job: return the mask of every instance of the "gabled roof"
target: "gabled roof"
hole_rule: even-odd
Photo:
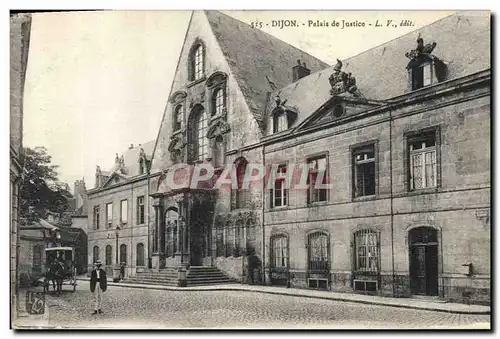
[[[490,12],[459,12],[357,55],[342,61],[343,65],[342,71],[351,73],[356,78],[358,90],[368,99],[377,100],[386,100],[404,94],[408,87],[408,74],[406,69],[409,59],[405,57],[405,53],[415,48],[418,35],[423,39],[425,44],[434,41],[438,44],[432,53],[447,64],[448,72],[446,80],[450,80],[472,74],[487,69],[491,68],[490,53]],[[331,98],[330,91],[329,77],[333,72],[333,66],[305,77],[294,83],[272,93],[270,99],[279,94],[282,100],[287,100],[287,105],[295,107],[298,111],[298,116],[293,127],[297,126]],[[268,118],[275,105],[272,101],[267,110]]]
[[[292,70],[299,59],[313,72],[326,68],[328,64],[305,52],[282,41],[275,37],[238,20],[217,11],[204,11],[214,34],[246,100],[247,104],[254,115],[259,125],[263,120],[269,92],[273,91],[266,76],[275,84],[276,88],[281,88],[293,83]]]

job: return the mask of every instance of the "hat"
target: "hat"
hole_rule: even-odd
[[[102,265],[102,261],[101,260],[97,260],[95,263],[95,265]]]

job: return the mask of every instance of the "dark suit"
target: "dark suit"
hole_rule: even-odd
[[[96,269],[91,272],[90,287],[91,292],[94,294],[95,306],[95,311],[101,312],[102,298],[102,293],[106,291],[107,287],[107,281],[106,272],[102,269]],[[97,272],[99,272],[99,280],[98,277]],[[99,284],[96,289],[97,282]]]
[[[107,287],[107,279],[105,270],[101,269],[99,269],[99,277],[100,277],[99,281],[100,287],[103,292],[106,291]],[[98,281],[97,276],[97,269],[96,269],[91,272],[90,287],[91,292],[94,292],[96,285]]]

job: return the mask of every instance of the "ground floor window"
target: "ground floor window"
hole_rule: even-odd
[[[98,246],[94,246],[93,249],[93,263],[95,263],[98,259],[99,261],[99,248]]]
[[[111,245],[107,245],[105,251],[105,265],[112,265],[112,247]]]
[[[144,266],[144,246],[142,243],[138,243],[136,247],[136,266]]]
[[[325,232],[318,231],[308,234],[308,241],[307,245],[308,249],[308,270],[329,270],[329,265],[328,246],[329,240],[328,236]]]
[[[124,244],[123,243],[120,247],[120,263],[126,263],[127,261],[127,246]]]
[[[355,233],[355,267],[356,271],[369,272],[379,272],[379,232],[372,230],[360,230]]]
[[[288,239],[286,235],[277,235],[272,237],[271,241],[272,257],[272,263],[273,267],[277,268],[282,267],[288,267]]]

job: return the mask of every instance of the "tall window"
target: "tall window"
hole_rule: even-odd
[[[425,63],[416,67],[412,68],[411,72],[412,80],[412,90],[414,90],[431,85],[432,84],[433,72],[432,65],[429,61],[429,63]]]
[[[288,191],[286,187],[286,178],[284,177],[287,173],[287,164],[283,164],[278,166],[277,171],[277,175],[279,175],[282,177],[276,177],[274,180],[274,186],[271,190],[271,207],[282,207],[287,205]]]
[[[136,246],[136,266],[144,266],[144,246],[142,243],[138,243]]]
[[[99,261],[99,248],[98,246],[94,246],[93,249],[93,263],[95,263],[98,259]]]
[[[372,272],[378,272],[379,254],[379,237],[378,232],[371,230],[361,230],[355,233],[355,267],[357,271]]]
[[[94,206],[93,211],[93,226],[94,230],[99,230],[100,226],[100,206],[96,205],[98,206]]]
[[[437,180],[436,131],[422,134],[411,138],[408,143],[409,148],[410,166],[410,190],[428,188],[437,186]]]
[[[322,155],[324,156],[308,159],[308,162],[310,170],[308,178],[308,183],[309,187],[308,194],[308,203],[327,201],[328,197],[328,192],[326,188],[316,188],[316,185],[319,179],[320,180],[319,184],[326,185],[328,180],[327,161],[326,155]]]
[[[126,225],[128,221],[128,200],[122,200],[120,206],[120,220],[122,225]]]
[[[105,265],[112,265],[112,247],[111,245],[107,245],[105,249]]]
[[[108,203],[107,205],[106,203],[106,212],[107,228],[111,228],[112,227],[113,217],[113,207],[112,203]]]
[[[181,129],[184,113],[184,109],[183,105],[179,105],[175,107],[174,115],[173,130],[176,131],[180,129]]]
[[[191,80],[197,80],[202,78],[204,74],[204,55],[203,46],[202,44],[198,44],[194,49],[191,56],[192,72]]]
[[[308,235],[308,258],[309,256],[308,269],[311,270],[328,270],[328,237],[325,233],[321,232],[315,232]]]
[[[354,174],[353,172],[354,180],[353,184],[354,186],[354,197],[375,195],[376,180],[375,163],[375,154],[374,145],[369,145],[371,146],[364,147],[354,150],[353,156],[354,160]]]
[[[144,196],[141,196],[137,198],[137,224],[140,225],[145,223],[145,207]]]
[[[126,263],[127,261],[127,246],[125,244],[121,244],[123,245],[120,245],[120,263]]]
[[[192,161],[197,160],[204,160],[208,154],[209,141],[207,137],[207,119],[205,110],[200,105],[195,108],[196,111],[191,113],[190,122],[190,147],[192,152],[190,157]]]
[[[214,95],[213,93],[212,106],[213,108],[212,115],[217,115],[222,114],[223,110],[225,107],[225,95],[223,87],[218,89],[216,89]]]
[[[287,115],[283,112],[284,113],[275,114],[273,118],[273,133],[278,133],[284,131],[288,129],[288,124]]]
[[[277,268],[282,267],[288,267],[288,238],[284,235],[278,235],[272,237],[271,241],[272,255],[272,263],[273,267]]]
[[[245,174],[248,162],[244,159],[240,159],[242,160],[238,162],[236,170],[237,178],[237,185],[238,185],[237,189],[233,192],[235,196],[234,205],[236,209],[243,208],[249,208],[249,188],[243,188]]]

